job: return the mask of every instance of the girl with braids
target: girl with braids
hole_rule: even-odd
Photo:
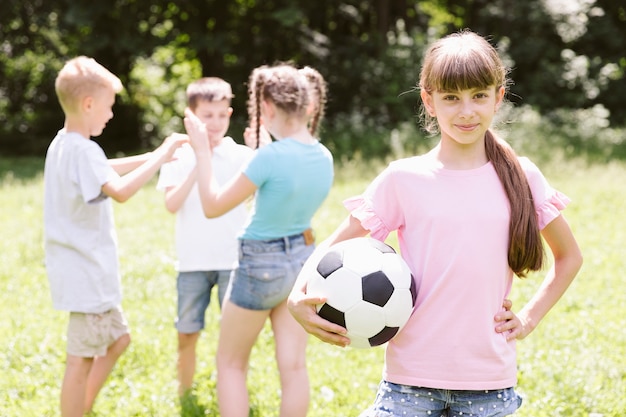
[[[302,266],[315,248],[311,227],[311,219],[329,192],[333,178],[333,162],[331,153],[309,131],[310,90],[306,77],[291,65],[283,64],[275,66],[264,66],[253,70],[250,79],[249,111],[253,126],[264,126],[276,140],[257,149],[247,166],[230,182],[219,188],[214,181],[211,162],[211,153],[204,126],[190,110],[185,111],[185,126],[196,155],[198,171],[197,178],[202,206],[206,217],[218,217],[255,194],[254,210],[239,240],[239,264],[232,274],[223,305],[217,355],[217,386],[220,415],[224,417],[248,417],[249,401],[246,385],[246,378],[251,350],[267,319],[271,320],[276,346],[276,357],[281,383],[280,417],[306,416],[309,402],[309,385],[305,359],[307,334],[288,312],[286,300]],[[323,106],[319,105],[316,113],[321,113]]]
[[[307,271],[328,245],[351,238],[368,235],[381,241],[396,230],[402,255],[410,267],[419,289],[415,310],[407,325],[386,345],[384,374],[374,404],[361,417],[414,416],[422,417],[503,416],[512,414],[521,404],[521,398],[514,392],[517,371],[515,341],[529,335],[568,288],[581,266],[582,258],[576,241],[561,211],[569,202],[568,198],[551,187],[537,167],[526,158],[518,158],[510,147],[490,130],[491,122],[504,97],[508,85],[507,72],[496,51],[484,38],[464,30],[436,41],[426,52],[420,76],[419,86],[426,128],[440,130],[440,142],[426,154],[392,162],[370,185],[364,194],[344,201],[350,215],[320,246],[304,267],[288,300],[289,309],[308,332],[331,344],[346,346],[345,329],[315,315],[315,306],[325,299],[306,294]],[[514,276],[524,277],[528,272],[541,269],[544,259],[542,236],[555,259],[537,294],[515,315],[508,300]]]
[[[319,127],[324,116],[326,100],[326,85],[323,76],[315,69],[309,66],[305,66],[298,71],[304,75],[308,82],[310,97],[308,112],[310,116],[309,125],[309,131],[314,137],[318,137],[319,133]],[[244,138],[246,145],[253,149],[263,146],[271,142],[271,137],[265,128],[261,125],[254,125],[254,119],[251,118],[251,126],[244,129]],[[254,95],[254,91],[249,91],[250,98]],[[254,114],[254,109],[249,109],[250,114]],[[251,100],[250,104],[255,105]]]

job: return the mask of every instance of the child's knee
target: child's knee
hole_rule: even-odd
[[[186,334],[188,333],[180,333],[179,331],[178,338],[178,349],[183,350],[195,347],[199,336],[199,332],[192,333]]]

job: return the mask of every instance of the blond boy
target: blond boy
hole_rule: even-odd
[[[65,123],[49,146],[46,156],[44,172],[44,232],[45,260],[54,309],[70,312],[67,335],[67,362],[61,390],[61,413],[63,417],[81,416],[90,411],[97,395],[118,359],[130,343],[128,327],[121,309],[121,292],[116,237],[111,199],[123,203],[139,190],[186,139],[182,136],[169,137],[153,152],[126,158],[108,160],[102,148],[90,138],[100,136],[106,124],[113,116],[112,109],[116,94],[122,90],[121,80],[91,58],[80,56],[67,62],[58,75],[55,84],[57,96],[65,115]]]

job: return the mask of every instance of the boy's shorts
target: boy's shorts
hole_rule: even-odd
[[[275,307],[285,300],[290,292],[302,267],[314,250],[314,245],[306,239],[305,234],[300,234],[271,240],[252,240],[244,239],[240,240],[239,265],[233,275],[225,298],[239,307],[251,310],[269,310]]]
[[[218,270],[216,271],[199,271],[179,272],[177,280],[178,306],[177,317],[175,325],[179,333],[189,334],[198,332],[205,328],[205,312],[210,303],[212,288],[217,284],[218,300],[220,307],[221,307],[229,282],[231,270]]]
[[[381,381],[374,405],[358,417],[387,417],[408,415],[418,417],[502,417],[512,415],[521,405],[522,399],[515,393],[514,388],[474,391],[437,389],[418,387],[396,384],[386,381]]]
[[[67,337],[67,353],[72,356],[91,358],[97,356],[102,356],[106,355],[108,347],[121,337],[129,332],[128,325],[120,306],[106,312],[97,314],[91,313],[85,313],[71,312],[68,326]]]

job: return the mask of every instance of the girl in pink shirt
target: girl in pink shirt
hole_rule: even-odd
[[[527,337],[567,289],[582,265],[582,256],[568,224],[560,211],[570,202],[568,198],[550,186],[538,168],[529,159],[517,157],[513,150],[490,130],[492,119],[503,101],[508,84],[507,71],[493,46],[483,38],[468,30],[444,37],[431,45],[425,56],[419,83],[425,129],[441,134],[440,142],[426,154],[392,162],[370,185],[362,195],[348,199],[344,204],[351,214],[317,250],[304,267],[289,298],[289,310],[307,331],[326,342],[341,346],[350,344],[344,329],[319,317],[314,308],[325,299],[306,294],[307,271],[329,245],[348,239],[368,235],[383,242],[391,231],[397,231],[400,250],[415,278],[419,291],[414,312],[407,324],[387,345],[382,381],[374,404],[361,417],[412,416],[508,416],[521,405],[521,398],[514,392],[517,371],[515,341]],[[517,313],[510,311],[509,295],[514,277],[542,269],[544,254],[542,236],[552,253],[554,262],[537,294]]]

